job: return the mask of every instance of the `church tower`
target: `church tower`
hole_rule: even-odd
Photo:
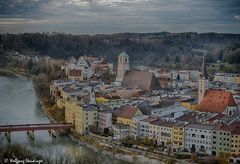
[[[198,97],[198,103],[199,105],[202,100],[205,94],[206,90],[208,90],[209,81],[208,79],[207,70],[205,62],[205,55],[203,55],[202,71],[200,77],[199,82]]]
[[[121,82],[122,82],[124,76],[127,70],[128,72],[129,68],[129,56],[124,52],[122,52],[118,57],[118,63],[117,72],[117,76],[116,81]]]

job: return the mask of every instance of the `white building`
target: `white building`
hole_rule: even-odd
[[[138,137],[144,138],[145,137],[149,137],[150,123],[157,120],[157,118],[153,117],[155,118],[152,117],[150,118],[148,118],[141,120],[139,126],[140,124],[140,136]]]
[[[89,62],[86,61],[84,57],[79,57],[79,58],[77,61],[76,59],[72,57],[69,61],[67,65],[61,68],[63,69],[61,70],[65,70],[65,73],[68,77],[69,75],[71,70],[81,70],[84,79],[88,79],[92,76],[93,72],[93,71]]]
[[[214,81],[217,81],[225,83],[230,83],[231,84],[236,83],[236,75],[235,74],[227,73],[216,73],[214,77]]]
[[[187,125],[186,126],[184,130],[185,137],[184,138],[184,144],[185,148],[192,152],[196,152],[200,153],[207,154],[211,155],[212,151],[212,144],[211,146],[212,140],[212,135],[214,127],[214,126],[202,124],[196,123],[191,123]]]
[[[132,118],[132,125],[131,130],[132,128],[132,133],[131,133],[134,138],[138,137],[139,135],[140,137],[140,121],[145,119],[149,117],[150,116],[144,115],[139,115]]]
[[[114,124],[112,127],[114,136],[113,139],[120,140],[125,138],[130,135],[130,129],[129,125],[123,124]]]
[[[103,131],[105,127],[106,128],[111,128],[112,126],[112,113],[107,111],[102,111],[98,113],[98,127],[100,131]]]

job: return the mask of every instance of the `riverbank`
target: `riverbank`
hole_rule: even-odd
[[[12,78],[18,77],[17,76],[14,72],[4,69],[0,69],[0,76]]]

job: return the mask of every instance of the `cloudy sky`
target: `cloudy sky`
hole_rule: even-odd
[[[89,34],[106,33],[129,32],[159,32],[163,31],[174,32],[210,32],[233,33],[240,33],[240,0],[0,0],[0,32],[8,32],[12,33],[25,32],[50,32],[55,31],[76,34]]]

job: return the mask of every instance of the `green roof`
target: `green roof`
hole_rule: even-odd
[[[128,58],[128,54],[123,51],[123,52],[119,54],[119,56],[123,56],[123,57],[127,56]]]

